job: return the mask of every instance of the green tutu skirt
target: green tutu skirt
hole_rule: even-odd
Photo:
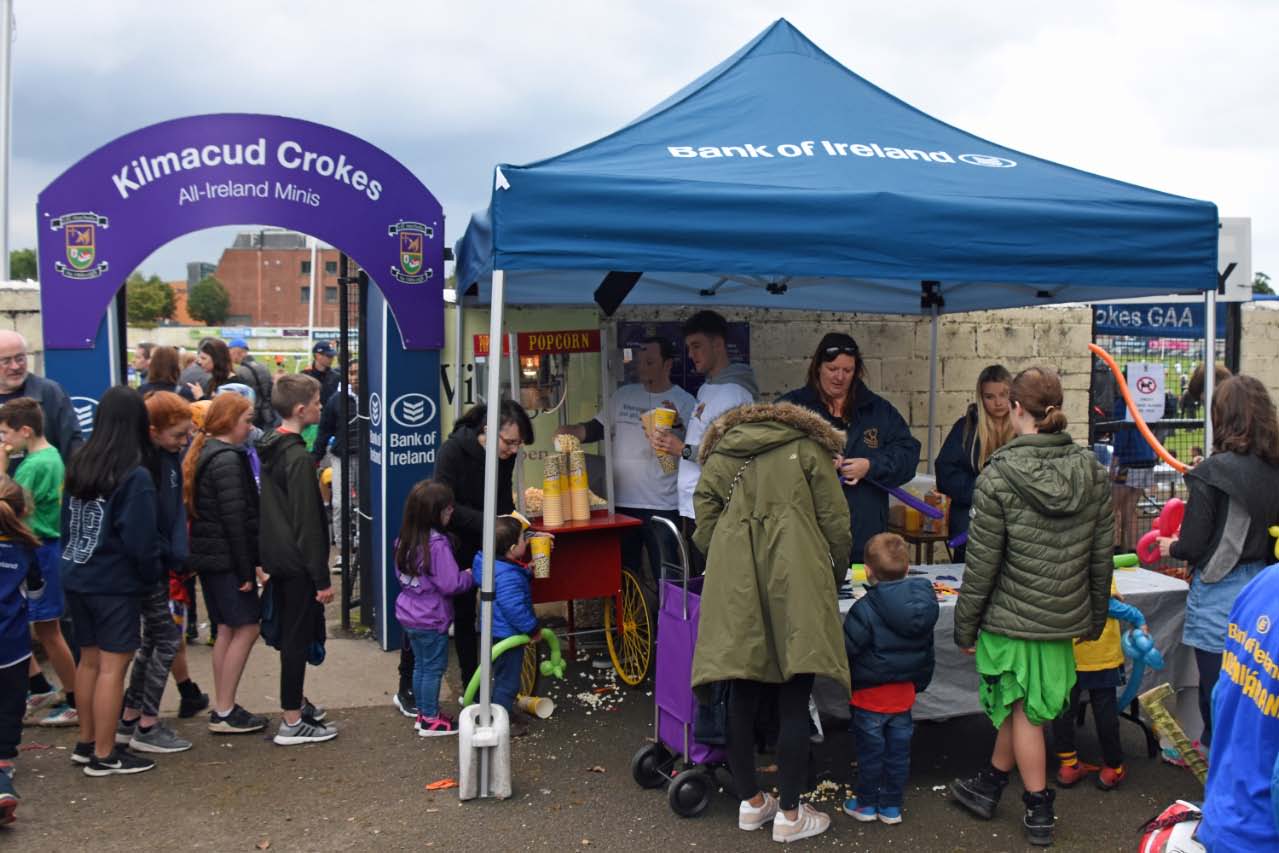
[[[1028,720],[1035,725],[1043,725],[1057,718],[1067,707],[1071,690],[1076,680],[1073,640],[1025,640],[980,631],[976,648],[976,664],[980,679],[980,701],[984,711],[995,727],[1000,728],[1011,713],[1015,704],[1021,702]]]

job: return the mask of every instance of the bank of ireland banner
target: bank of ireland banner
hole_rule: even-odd
[[[368,407],[371,508],[373,535],[372,553],[375,635],[383,649],[398,649],[402,639],[393,611],[399,588],[394,569],[393,548],[407,498],[415,483],[433,476],[436,457],[442,438],[439,404],[440,384],[439,351],[410,351],[402,348],[395,322],[376,288],[370,288],[366,307],[368,335],[365,349],[369,383]]]
[[[41,193],[36,206],[46,349],[92,349],[104,310],[127,276],[159,246],[192,231],[223,225],[273,225],[305,232],[345,251],[378,283],[394,313],[407,349],[440,348],[443,344],[443,214],[438,201],[406,167],[376,147],[343,131],[298,119],[254,114],[219,114],[182,118],[140,129],[99,148],[67,170]]]

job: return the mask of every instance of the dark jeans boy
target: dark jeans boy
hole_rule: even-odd
[[[858,774],[856,792],[858,806],[880,809],[902,807],[905,785],[909,775],[910,747],[913,730],[913,720],[909,710],[893,714],[878,713],[854,707],[852,722],[858,761]]]

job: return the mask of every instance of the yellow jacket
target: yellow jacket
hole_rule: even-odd
[[[1075,640],[1074,651],[1077,671],[1091,672],[1112,669],[1123,666],[1124,658],[1120,640],[1121,635],[1119,620],[1112,617],[1107,619],[1101,638],[1094,641]],[[1117,596],[1117,589],[1112,579],[1111,596]]]

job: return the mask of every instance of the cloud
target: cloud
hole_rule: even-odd
[[[1272,141],[1279,133],[1279,118],[1272,108],[1279,75],[1261,33],[1279,31],[1279,7],[1265,2],[1082,2],[1063,6],[1002,2],[824,3],[698,2],[568,3],[281,2],[157,3],[138,0],[45,3],[18,0],[14,68],[13,246],[34,244],[34,194],[80,156],[130,130],[175,116],[222,111],[279,113],[334,125],[371,141],[408,165],[445,204],[448,241],[458,238],[471,212],[487,203],[492,167],[499,162],[529,162],[581,144],[616,129],[718,63],[783,13],[836,59],[881,87],[948,122],[1010,147],[1124,180],[1217,202],[1224,215],[1253,216],[1255,269],[1279,270],[1279,204]],[[234,229],[217,229],[175,241],[144,265],[168,277],[180,276],[185,260],[215,260]]]

